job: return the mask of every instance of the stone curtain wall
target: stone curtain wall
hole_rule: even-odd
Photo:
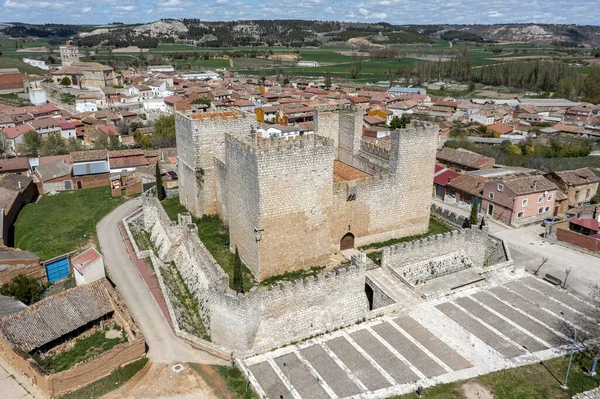
[[[260,267],[256,276],[259,280],[286,272],[324,264],[334,250],[331,239],[331,210],[333,194],[333,173],[334,153],[332,141],[319,136],[310,135],[281,143],[285,145],[263,148],[257,151],[260,221],[256,227],[260,229],[260,237],[251,237],[259,244]]]
[[[257,125],[255,115],[245,112],[230,111],[226,112],[214,112],[203,114],[185,114],[179,112],[175,114],[179,181],[181,201],[194,216],[217,213],[215,171],[213,158],[225,160],[225,134],[249,137],[253,130],[256,131]],[[195,171],[201,167],[204,171],[204,181],[200,191],[197,182]]]
[[[394,269],[400,269],[404,267],[409,267],[426,259],[436,258],[459,252],[463,252],[470,259],[474,266],[478,268],[484,265],[485,256],[488,239],[488,233],[487,229],[471,228],[473,229],[457,230],[389,247],[383,248],[381,261],[382,267],[386,267]]]
[[[242,261],[249,267],[255,277],[260,275],[259,265],[260,261],[256,229],[260,228],[260,201],[257,153],[247,142],[238,140],[227,134],[226,139],[226,151],[227,179],[224,185],[227,201],[226,207],[228,215],[232,215],[228,221],[230,240],[230,246],[234,252],[237,246]]]
[[[332,229],[332,238],[337,245],[345,233],[350,232],[356,237],[355,246],[360,246],[395,238],[424,233],[428,229],[431,203],[431,190],[433,179],[438,130],[435,126],[428,125],[391,132],[390,173],[348,182],[342,182],[336,185],[334,191],[334,221]],[[356,194],[354,200],[348,201],[348,197],[351,192]],[[361,157],[354,157],[355,162]]]
[[[463,224],[467,218],[454,212],[448,210],[434,204],[432,204],[431,209],[433,216],[440,218],[446,222],[450,224],[455,227],[462,228]]]
[[[343,324],[351,324],[368,314],[368,302],[364,292],[366,265],[366,258],[363,253],[360,258],[353,258],[351,266],[340,268],[333,273],[324,273],[315,277],[271,287],[255,287],[247,294],[238,294],[229,288],[228,278],[198,238],[196,227],[190,224],[190,216],[179,215],[179,225],[171,222],[157,199],[145,193],[143,197],[144,224],[151,234],[162,261],[174,261],[189,289],[202,305],[201,314],[214,344],[240,351],[254,351],[283,344],[295,339],[330,329]]]

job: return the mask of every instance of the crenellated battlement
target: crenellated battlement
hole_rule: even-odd
[[[386,148],[376,144],[371,143],[361,140],[360,146],[360,150],[367,153],[384,159],[389,160],[390,156],[390,152],[389,148]]]
[[[380,174],[367,177],[349,181],[334,182],[334,192],[340,192],[345,193],[350,187],[355,188],[358,190],[363,190],[382,185],[383,184],[393,184],[393,177],[389,174]]]
[[[308,148],[317,148],[321,147],[329,149],[333,149],[333,141],[324,137],[317,135],[296,136],[285,139],[263,140],[257,140],[246,137],[242,137],[226,134],[226,144],[244,150],[258,153],[279,152],[292,152]]]

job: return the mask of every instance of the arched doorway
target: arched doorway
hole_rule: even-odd
[[[351,233],[346,233],[342,238],[340,242],[340,250],[343,250],[350,249],[354,248],[354,242],[355,236]]]

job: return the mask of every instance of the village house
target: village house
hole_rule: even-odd
[[[71,263],[73,267],[73,272],[75,279],[77,285],[89,284],[105,277],[104,265],[102,256],[95,248],[91,247],[71,259]]]
[[[0,94],[5,94],[21,92],[26,92],[29,85],[29,81],[26,75],[18,70],[17,68],[9,68],[7,69],[0,69]]]
[[[43,299],[18,312],[0,318],[0,354],[13,368],[22,373],[47,397],[54,398],[84,386],[111,373],[115,369],[145,356],[145,340],[132,318],[123,300],[107,280],[103,278],[94,282],[75,287]],[[58,371],[39,360],[61,353],[68,353],[77,340],[98,332],[103,340],[108,330],[113,330],[120,341],[108,350],[99,350],[88,359]]]
[[[39,281],[43,282],[47,281],[46,271],[40,263],[39,259],[36,255],[29,251],[6,246],[2,244],[0,247],[0,286],[1,286],[9,282],[16,276],[21,274]]]
[[[581,168],[581,169],[561,171],[557,171],[546,174],[546,178],[556,184],[558,188],[564,195],[568,199],[567,204],[568,208],[577,207],[590,202],[591,198],[597,193],[600,182],[600,178],[589,168]],[[569,209],[560,209],[559,214],[563,214]]]
[[[555,210],[555,200],[558,187],[542,175],[515,175],[492,179],[484,184],[482,196],[482,209],[485,214],[494,219],[516,227],[540,222],[544,219],[553,215]]]
[[[462,148],[454,149],[445,147],[438,151],[436,157],[439,163],[443,164],[459,172],[490,169],[495,165],[495,158],[486,157],[468,150]]]
[[[24,135],[28,132],[36,130],[32,126],[28,124],[18,126],[14,127],[7,127],[0,130],[3,136],[4,149],[7,154],[17,155],[19,152],[19,148],[23,143]]]
[[[457,206],[464,209],[470,209],[475,200],[481,198],[484,186],[489,179],[481,176],[465,173],[466,174],[459,175],[447,182],[444,197],[444,202]],[[481,211],[481,202],[483,201],[478,200],[478,211]]]
[[[72,174],[76,189],[81,189],[107,186],[109,183],[109,168],[107,150],[103,149],[98,150],[80,151],[71,152],[70,156],[72,163]]]

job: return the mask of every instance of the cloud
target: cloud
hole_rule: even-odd
[[[187,18],[196,17],[205,21],[252,19],[286,19],[333,20],[355,22],[368,22],[381,21],[396,24],[453,24],[525,23],[529,22],[546,23],[597,24],[600,13],[600,2],[596,0],[532,0],[530,7],[522,8],[522,0],[454,0],[428,0],[425,7],[423,0],[204,0],[200,1],[184,0],[86,0],[82,2],[75,0],[0,0],[0,21],[16,21],[28,23],[73,23],[73,13],[78,14],[77,23],[86,24],[103,24],[114,20],[113,15],[118,15],[120,19],[126,17],[129,23],[145,23],[164,18]],[[518,13],[506,13],[507,9],[519,9]]]

